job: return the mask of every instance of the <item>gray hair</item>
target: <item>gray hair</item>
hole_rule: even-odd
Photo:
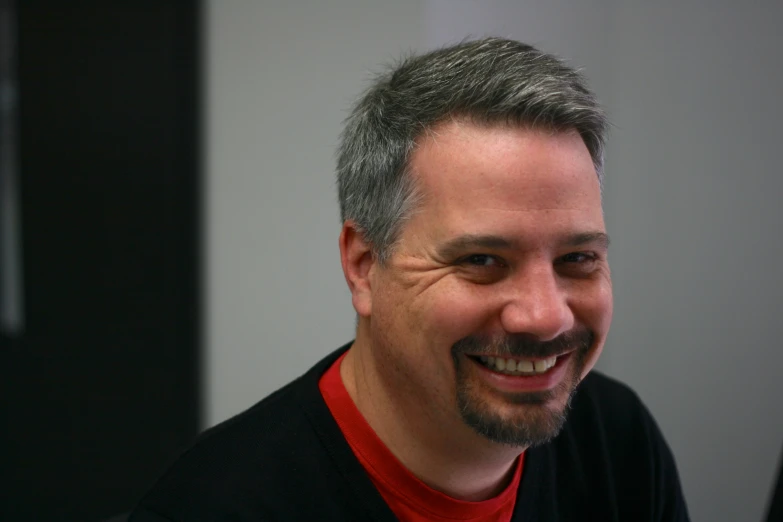
[[[576,130],[581,136],[592,158],[601,186],[603,182],[603,152],[608,123],[604,114],[581,74],[555,57],[524,43],[495,37],[462,43],[404,59],[388,71],[378,76],[354,107],[346,121],[337,153],[337,177],[341,219],[353,221],[381,264],[388,260],[403,223],[411,214],[419,200],[413,177],[407,168],[417,138],[440,123],[454,117],[465,117],[478,124],[528,126],[556,130]]]

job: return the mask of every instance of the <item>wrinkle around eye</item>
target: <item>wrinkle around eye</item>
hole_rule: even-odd
[[[403,260],[398,260],[392,268],[395,273],[394,278],[403,288],[414,291],[414,296],[420,295],[449,275],[454,272],[455,267],[451,265],[422,257],[410,257]]]

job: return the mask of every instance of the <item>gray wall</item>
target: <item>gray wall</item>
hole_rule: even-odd
[[[403,49],[418,47],[418,36],[423,33],[419,6],[411,2],[383,2],[369,8],[364,0],[270,2],[250,0],[216,0],[206,3],[206,243],[207,285],[206,419],[210,425],[238,412],[308,369],[317,359],[353,338],[354,314],[340,267],[337,241],[340,228],[334,178],[334,153],[341,122],[353,96],[364,88],[367,72],[381,61],[393,59]]]
[[[771,2],[715,2],[679,2],[668,6],[653,2],[619,2],[612,12],[610,106],[615,127],[608,155],[607,219],[614,242],[611,256],[615,294],[615,316],[603,368],[633,385],[654,413],[676,455],[695,521],[760,521],[783,444],[783,350],[778,333],[783,302],[783,218],[780,152],[783,141],[783,95],[781,3]]]
[[[366,2],[361,0],[294,2],[214,0],[207,2],[206,84],[207,245],[206,418],[210,426],[238,412],[306,370],[316,359],[352,338],[354,316],[339,265],[337,242],[339,227],[333,173],[335,143],[346,108],[366,84],[368,73],[404,52],[489,34],[515,37],[559,54],[583,67],[616,126],[608,151],[606,210],[612,248],[616,309],[612,332],[599,367],[634,387],[654,413],[676,455],[694,521],[760,521],[783,443],[782,382],[777,376],[783,363],[783,352],[773,338],[773,320],[781,308],[783,274],[775,265],[783,256],[780,237],[782,179],[774,153],[781,140],[783,78],[777,55],[783,47],[783,38],[774,31],[783,14],[773,1],[746,4],[585,1],[453,1]]]

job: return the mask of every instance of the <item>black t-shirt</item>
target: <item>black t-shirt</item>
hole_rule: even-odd
[[[130,517],[130,522],[296,521],[353,521],[392,522],[396,520],[350,448],[322,398],[318,385],[320,377],[350,345],[346,345],[323,359],[307,373],[239,415],[206,431],[171,467],[144,498]],[[689,521],[673,457],[654,420],[634,392],[622,384],[592,371],[580,384],[563,430],[551,443],[528,449],[512,521],[528,522],[587,521],[604,522]]]

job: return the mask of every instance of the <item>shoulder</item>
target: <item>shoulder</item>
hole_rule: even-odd
[[[574,488],[583,490],[585,498],[603,499],[622,515],[621,520],[687,520],[687,513],[673,455],[662,433],[650,412],[636,393],[626,384],[597,372],[591,372],[583,381],[574,397],[566,425],[552,446],[558,462],[559,474],[581,477],[581,484],[574,484]]]
[[[141,501],[134,514],[145,520],[139,513],[151,512],[173,521],[190,520],[218,520],[230,513],[239,520],[269,520],[272,512],[278,513],[281,505],[295,506],[303,504],[297,493],[316,486],[327,489],[326,474],[319,471],[328,467],[329,457],[323,446],[321,433],[330,428],[328,411],[318,388],[319,377],[339,355],[345,347],[326,357],[305,374],[238,415],[202,433],[191,446],[179,456]]]
[[[218,516],[230,511],[257,515],[263,508],[260,502],[254,502],[260,490],[267,490],[287,477],[286,470],[301,464],[302,448],[312,448],[313,433],[301,404],[301,377],[242,413],[206,431],[186,450],[180,455],[142,500],[140,506],[173,520],[190,520],[189,512],[199,513],[201,518],[209,513]]]
[[[641,457],[644,453],[656,451],[661,444],[665,444],[663,437],[651,414],[637,394],[627,385],[615,379],[594,371],[584,379],[574,397],[565,432],[584,441],[590,441],[591,451],[601,450],[610,459],[622,462],[631,456]]]

